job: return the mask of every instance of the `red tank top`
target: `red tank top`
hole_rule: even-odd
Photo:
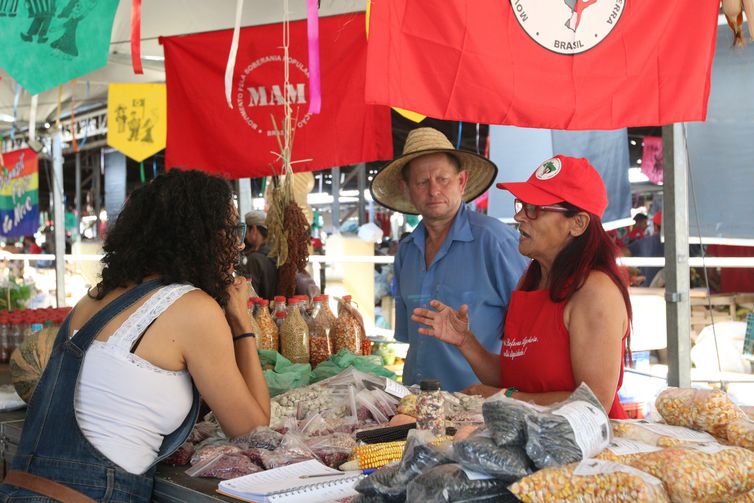
[[[505,387],[515,387],[525,393],[538,393],[556,391],[574,391],[577,385],[574,380],[570,354],[570,336],[564,324],[563,317],[566,302],[555,303],[551,301],[548,290],[524,291],[513,291],[506,318],[501,353],[501,371],[500,386]],[[628,417],[620,403],[617,392],[622,385],[624,348],[621,353],[621,368],[616,393],[608,416],[613,419],[624,419]]]

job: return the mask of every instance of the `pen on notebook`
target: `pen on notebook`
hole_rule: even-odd
[[[300,475],[299,477],[300,479],[304,479],[321,477],[332,476],[337,476],[346,475],[349,473],[345,472],[341,472],[339,473],[324,473],[320,474]]]

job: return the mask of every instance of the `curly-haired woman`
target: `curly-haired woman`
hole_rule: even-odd
[[[78,303],[57,334],[51,357],[30,402],[22,435],[9,475],[0,488],[0,501],[46,501],[146,501],[151,499],[155,464],[183,444],[196,420],[200,394],[213,410],[226,434],[232,437],[269,423],[270,402],[246,308],[247,288],[242,278],[234,280],[233,268],[243,244],[244,224],[240,224],[229,184],[224,179],[195,171],[172,170],[132,193],[105,239],[102,281]]]

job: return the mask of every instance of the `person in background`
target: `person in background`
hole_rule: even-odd
[[[0,492],[0,501],[116,501],[151,502],[155,465],[184,443],[197,419],[201,395],[212,409],[227,437],[236,437],[270,422],[270,400],[246,306],[247,291],[244,279],[233,277],[233,268],[242,247],[245,225],[240,223],[228,181],[202,172],[174,169],[133,191],[105,239],[101,282],[78,302],[57,333],[49,361],[39,381],[27,412],[19,444]]]
[[[400,241],[394,265],[396,315],[395,320],[395,339],[410,344],[403,373],[403,382],[408,385],[432,378],[440,379],[443,390],[459,391],[479,382],[472,369],[457,348],[419,333],[420,324],[409,316],[415,308],[428,306],[431,299],[437,299],[456,308],[468,304],[469,321],[473,330],[480,335],[480,342],[486,351],[499,353],[504,319],[511,292],[525,269],[527,261],[517,250],[516,234],[512,229],[498,220],[470,210],[466,203],[473,200],[488,189],[497,174],[497,167],[488,159],[469,152],[454,149],[449,140],[440,132],[431,128],[418,128],[409,133],[402,155],[383,168],[374,178],[370,187],[374,199],[387,208],[407,214],[421,214],[422,220],[411,234]]]
[[[30,254],[41,254],[42,250],[40,246],[36,243],[35,237],[28,235],[23,237],[23,253]]]
[[[245,214],[245,221],[248,229],[245,241],[245,246],[237,272],[251,281],[255,291],[259,297],[272,301],[277,294],[277,265],[276,258],[268,256],[271,248],[266,242],[268,233],[266,225],[266,212],[259,210],[255,210]],[[297,272],[295,294],[313,297],[319,294],[320,290],[309,274],[305,272]]]
[[[251,280],[254,289],[260,297],[271,301],[276,294],[277,282],[277,270],[276,259],[268,256],[271,247],[266,243],[268,232],[266,225],[266,212],[259,210],[247,212],[244,218],[247,228],[245,240],[245,247],[242,253],[241,262],[237,269],[238,273]]]
[[[661,239],[661,234],[662,212],[658,211],[652,216],[653,228],[653,233],[635,241],[629,245],[629,249],[632,256],[637,257],[664,257],[664,245]],[[654,286],[661,287],[665,285],[663,280],[662,285],[652,284],[657,274],[662,268],[660,267],[639,267],[640,275],[644,276],[644,282],[639,286],[646,287]]]
[[[627,240],[629,245],[633,242],[646,236],[646,233],[648,225],[648,218],[646,214],[642,213],[637,213],[634,217],[634,224],[631,229],[628,233]]]
[[[616,246],[602,227],[601,218],[608,203],[606,189],[600,176],[586,159],[558,155],[542,163],[526,182],[497,184],[498,188],[510,191],[515,197],[515,219],[519,224],[519,251],[533,260],[512,296],[505,322],[501,354],[490,351],[480,343],[479,337],[487,336],[470,326],[469,306],[464,305],[457,309],[437,300],[431,302],[432,309],[417,308],[413,312],[412,319],[423,326],[419,331],[458,350],[469,363],[482,383],[470,391],[487,397],[502,390],[506,396],[546,406],[564,400],[583,382],[589,386],[612,419],[628,418],[617,397],[622,382],[624,357],[629,350],[629,331],[631,308],[625,273],[616,263]]]

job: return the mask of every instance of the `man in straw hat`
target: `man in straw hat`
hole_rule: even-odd
[[[416,307],[426,307],[432,298],[457,308],[466,303],[469,307],[471,326],[475,328],[474,333],[488,335],[481,343],[490,351],[500,352],[503,322],[511,292],[528,263],[518,251],[518,237],[512,229],[495,219],[470,210],[465,203],[473,200],[487,190],[496,177],[497,167],[489,160],[473,153],[454,149],[449,140],[440,132],[431,128],[419,128],[409,133],[402,155],[383,168],[374,178],[370,188],[374,199],[387,208],[404,213],[422,215],[422,221],[411,234],[401,242],[395,261],[396,297],[395,339],[410,343],[402,380],[408,385],[432,378],[440,379],[442,388],[449,391],[461,390],[479,382],[470,366],[455,348],[436,339],[418,334],[419,324],[410,319],[410,314]]]

